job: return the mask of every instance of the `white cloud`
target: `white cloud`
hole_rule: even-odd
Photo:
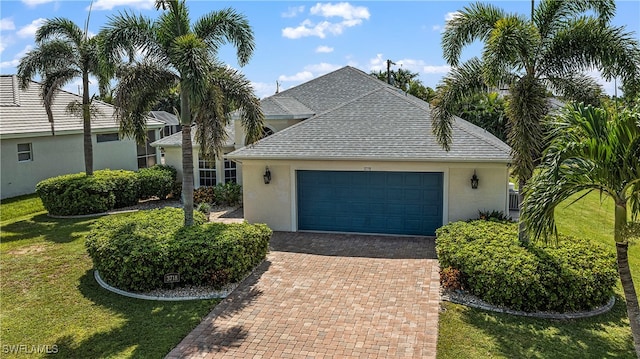
[[[126,6],[131,8],[144,9],[150,9],[154,8],[155,0],[97,0],[93,5],[93,9],[98,10],[111,10],[115,7],[120,6]],[[89,7],[86,8],[89,9]]]
[[[310,8],[310,14],[316,16],[324,17],[326,19],[336,17],[342,18],[342,21],[334,22],[326,20],[315,23],[309,19],[305,19],[298,27],[287,27],[282,30],[282,36],[287,38],[294,39],[311,36],[315,36],[321,38],[325,38],[328,34],[339,35],[347,28],[357,26],[362,24],[364,20],[368,20],[370,15],[368,8],[360,6],[353,6],[348,3],[340,3],[336,4],[328,3],[323,4],[319,3]]]
[[[431,65],[427,65],[422,68],[422,72],[426,74],[444,74],[448,73],[451,69],[452,68],[448,65],[443,65],[435,66]]]
[[[324,45],[322,46],[318,46],[315,50],[316,53],[330,53],[334,51],[334,48],[328,46],[324,46]]]
[[[301,71],[303,72],[299,72],[294,75],[290,76],[284,75],[280,75],[278,78],[279,81],[288,82],[302,82],[307,81],[315,77],[314,76],[310,71]]]
[[[15,73],[15,69],[8,69],[17,67],[20,61],[24,55],[32,49],[34,47],[31,45],[27,45],[23,50],[16,54],[12,60],[0,62],[0,73]]]
[[[277,86],[275,82],[275,80],[273,83],[255,82],[251,82],[251,84],[254,90],[255,95],[259,98],[264,98],[272,95],[276,93],[276,90]],[[282,91],[282,87],[280,90]]]
[[[0,19],[0,30],[4,31],[11,30],[15,30],[15,25],[12,18],[4,18]]]
[[[295,17],[299,14],[304,12],[305,10],[305,6],[299,6],[295,7],[289,7],[286,12],[285,12],[280,15],[285,18],[290,18]]]
[[[369,19],[370,14],[367,8],[362,6],[357,6],[355,7],[348,3],[344,2],[336,4],[328,3],[323,4],[319,3],[314,6],[310,9],[310,14],[322,16],[327,18],[332,17],[341,17],[346,20],[359,19]]]
[[[342,65],[338,65],[326,63],[322,63],[305,65],[303,70],[293,75],[280,75],[278,80],[284,82],[299,82],[297,83],[308,81],[314,78],[325,74],[338,69],[342,67]]]
[[[52,2],[57,0],[22,0],[23,3],[30,7],[34,7],[38,5]]]
[[[402,68],[414,72],[421,74],[445,74],[450,71],[451,67],[447,65],[433,65],[427,64],[424,60],[408,59],[402,59],[398,60],[394,60],[395,64],[392,69]],[[376,54],[376,57],[369,60],[369,71],[386,71],[386,59],[384,59],[383,54]]]
[[[449,12],[446,14],[445,15],[445,22],[447,22],[454,19],[455,18],[461,15],[461,12],[457,11],[453,12]]]
[[[32,21],[30,24],[23,27],[19,30],[17,31],[17,35],[24,38],[27,37],[34,37],[36,32],[43,24],[43,23],[47,20],[43,18],[39,18],[37,19]]]

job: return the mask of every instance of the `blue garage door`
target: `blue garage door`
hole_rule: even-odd
[[[361,172],[339,171],[297,171],[298,221],[298,230],[305,230],[420,235],[435,235],[435,230],[442,225],[443,189],[443,173],[395,172],[383,172],[367,171]]]

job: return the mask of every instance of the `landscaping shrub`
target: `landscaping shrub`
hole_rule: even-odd
[[[139,186],[135,172],[122,170],[106,170],[95,171],[93,176],[87,176],[83,173],[64,175],[43,180],[36,185],[36,192],[41,199],[44,206],[51,215],[78,215],[104,212],[111,209],[137,204]]]
[[[436,248],[441,268],[453,267],[461,272],[462,286],[471,293],[492,304],[524,311],[548,311],[561,312],[587,310],[605,304],[613,294],[613,290],[617,280],[615,256],[605,248],[588,241],[562,236],[555,242],[547,244],[540,242],[533,243],[525,248],[518,243],[518,224],[484,221],[450,223],[437,230]]]
[[[215,203],[215,187],[206,186],[202,186],[194,190],[194,204],[207,203],[211,204]]]
[[[241,203],[242,193],[242,189],[241,185],[232,182],[228,182],[224,184],[218,184],[215,188],[215,197],[216,201],[220,204],[231,205],[235,205]]]
[[[110,216],[99,219],[87,237],[86,246],[95,267],[106,282],[121,289],[133,291],[146,291],[163,287],[164,273],[179,273],[181,280],[177,285],[211,285],[218,287],[241,280],[250,270],[265,258],[272,231],[265,225],[206,223],[203,215],[198,212],[194,213],[196,225],[183,228],[183,211],[175,208],[166,208],[159,210],[141,211],[123,216]]]
[[[168,195],[172,193],[176,180],[177,173],[176,169],[170,166],[154,165],[153,167],[140,169],[137,173],[140,188],[139,195],[139,199],[145,199],[153,197],[157,197],[160,199],[165,199]]]

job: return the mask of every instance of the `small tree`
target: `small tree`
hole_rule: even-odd
[[[178,88],[180,99],[179,117],[182,128],[182,191],[186,226],[193,225],[193,193],[194,187],[192,125],[198,125],[194,139],[200,146],[200,153],[205,157],[211,159],[220,153],[227,137],[225,129],[229,122],[232,106],[236,106],[250,143],[259,138],[263,125],[263,115],[250,83],[242,74],[218,62],[216,57],[219,47],[225,43],[230,43],[236,47],[239,65],[247,64],[255,46],[253,32],[245,17],[230,9],[207,13],[191,25],[185,0],[156,0],[156,8],[164,10],[157,20],[125,13],[112,18],[103,32],[107,54],[112,58],[122,55],[128,55],[130,59],[135,50],[142,50],[142,60],[135,59],[121,69],[114,97],[117,108],[116,114],[121,124],[121,131],[126,134],[133,134],[140,143],[146,136],[146,124],[144,119],[149,111],[173,89]]]
[[[89,37],[87,27],[82,29],[70,20],[63,18],[55,18],[46,21],[37,31],[35,39],[36,48],[30,51],[20,60],[17,73],[20,78],[20,84],[22,88],[28,88],[33,77],[38,73],[42,78],[41,95],[51,127],[52,135],[54,135],[54,120],[51,107],[59,90],[76,78],[82,78],[82,99],[81,110],[83,122],[83,138],[85,171],[87,175],[93,175],[93,153],[91,131],[91,101],[89,91],[89,74],[95,75],[99,80],[101,93],[107,88],[112,71],[101,58],[100,42],[98,37]]]
[[[574,105],[555,117],[551,124],[550,144],[544,154],[541,166],[528,183],[526,194],[522,207],[521,219],[530,233],[537,237],[547,237],[557,233],[554,217],[555,208],[573,195],[586,191],[597,191],[602,196],[611,198],[615,205],[614,239],[616,244],[618,271],[624,292],[636,353],[640,358],[640,309],[628,261],[628,241],[626,229],[629,208],[633,218],[637,219],[640,212],[640,106],[636,106],[633,110],[625,110],[616,118],[612,118],[605,110],[583,105]]]

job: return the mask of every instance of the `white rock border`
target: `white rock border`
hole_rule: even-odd
[[[214,291],[208,294],[199,296],[178,296],[174,297],[154,296],[130,292],[119,289],[109,285],[100,277],[98,270],[94,270],[94,277],[99,285],[103,288],[117,294],[128,297],[137,299],[161,301],[183,301],[196,300],[219,299],[225,299],[231,292],[237,288],[241,281],[238,283],[233,283],[228,286],[228,289],[218,291]]]
[[[474,308],[495,312],[519,316],[543,319],[549,319],[564,320],[590,318],[591,317],[606,313],[612,309],[615,304],[615,296],[611,297],[607,304],[590,311],[565,313],[541,312],[524,312],[502,307],[495,306],[467,293],[460,295],[450,291],[441,289],[441,300],[453,303],[463,305]],[[472,299],[465,299],[465,297],[472,297]]]

